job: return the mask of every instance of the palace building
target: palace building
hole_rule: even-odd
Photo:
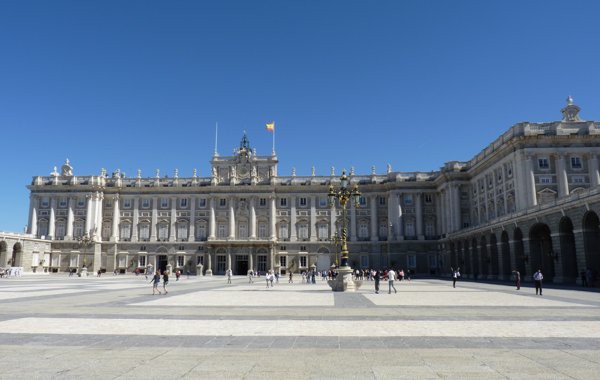
[[[99,175],[76,175],[69,161],[48,176],[36,176],[28,187],[31,191],[28,233],[20,236],[20,242],[10,245],[0,236],[0,265],[23,266],[24,270],[65,271],[86,266],[91,270],[128,271],[149,266],[168,270],[177,268],[199,274],[222,274],[230,267],[235,274],[246,274],[248,270],[288,272],[326,269],[336,263],[338,252],[335,237],[341,230],[341,211],[338,203],[330,207],[327,196],[330,183],[338,187],[341,173],[332,168],[329,176],[297,176],[294,169],[290,176],[279,175],[277,155],[258,156],[245,135],[232,156],[213,155],[210,177],[182,177],[176,169],[172,176],[142,177],[140,170],[135,177],[126,177],[117,170],[110,175],[103,169]],[[357,183],[362,193],[359,207],[349,207],[347,220],[351,267],[380,268],[391,266],[413,270],[418,274],[437,275],[448,273],[451,267],[460,267],[463,275],[473,278],[508,279],[513,269],[518,268],[525,279],[540,267],[548,281],[573,284],[583,271],[600,272],[600,190],[599,185],[600,123],[579,119],[580,109],[569,96],[560,121],[539,123],[523,122],[513,126],[468,162],[448,161],[436,172],[394,172],[389,165],[385,173],[358,174],[351,168],[347,174],[352,185]]]

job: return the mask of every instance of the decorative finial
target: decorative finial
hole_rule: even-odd
[[[375,165],[372,165],[371,168],[371,173],[372,175],[376,175],[376,169]]]
[[[54,177],[58,176],[59,174],[57,170],[57,167],[55,166],[54,165],[53,170],[50,175]]]
[[[155,176],[156,178],[160,178],[160,169],[156,169],[156,173]]]
[[[316,176],[316,172],[315,167],[313,164],[311,171],[311,176],[314,177]]]
[[[197,170],[195,167],[193,170],[193,178],[196,178],[197,176]]]
[[[296,175],[296,168],[294,167],[292,167],[292,177],[295,177]]]
[[[175,168],[174,173],[174,178],[178,178],[179,175],[177,174],[179,173],[177,168],[176,170]]]
[[[137,178],[140,179],[142,178],[141,172],[142,173],[141,169],[137,169]]]
[[[335,176],[335,170],[334,166],[331,166],[331,176]]]
[[[354,176],[355,174],[355,170],[354,166],[351,166],[350,173],[351,176]]]
[[[581,121],[581,120],[578,115],[581,109],[576,105],[574,104],[572,96],[568,96],[567,100],[567,105],[562,109],[561,110],[562,115],[563,113],[563,117],[562,121],[570,122]]]
[[[73,176],[73,170],[72,166],[71,166],[68,158],[67,158],[61,168],[61,175],[64,176]]]
[[[387,166],[387,172],[388,174],[392,172],[392,168],[391,164],[388,163]]]
[[[106,178],[107,176],[107,170],[105,168],[101,168],[101,177]]]

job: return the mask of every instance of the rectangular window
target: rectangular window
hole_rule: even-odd
[[[201,198],[198,200],[198,204],[200,208],[202,208],[206,207],[206,200],[205,198]]]
[[[380,197],[378,197],[379,203],[380,206],[384,206],[386,203],[386,198],[382,196]]]
[[[266,206],[266,198],[260,198],[259,201],[259,206],[264,207]]]
[[[298,237],[300,240],[304,240],[308,239],[308,225],[306,224],[300,224],[298,228]]]
[[[123,202],[123,207],[127,209],[130,209],[131,207],[131,199],[125,199]]]
[[[139,225],[139,235],[140,239],[145,240],[149,239],[150,235],[150,225],[146,223]]]
[[[77,200],[77,206],[78,208],[82,208],[85,207],[85,199],[81,198]]]
[[[425,224],[425,235],[428,236],[433,236],[434,234],[434,224],[429,222]]]
[[[161,208],[168,208],[169,204],[169,202],[168,198],[161,198]]]
[[[147,209],[150,207],[150,199],[146,198],[144,199],[142,199],[142,208]]]
[[[581,157],[576,156],[572,156],[570,162],[571,160],[571,168],[574,169],[581,169],[582,167],[582,162]]]
[[[301,252],[305,252],[307,251],[306,246],[300,246],[300,247],[299,251]]]
[[[572,183],[576,183],[581,184],[585,183],[585,177],[583,176],[573,176],[572,179]]]
[[[320,197],[319,200],[319,207],[327,207],[328,203],[328,199],[325,197]]]
[[[262,273],[265,273],[267,268],[267,256],[265,255],[258,255],[257,258],[257,270]]]
[[[416,255],[407,255],[407,267],[410,269],[415,269],[416,267]]]
[[[360,259],[361,267],[362,268],[369,268],[369,257],[366,255],[361,255]]]
[[[552,177],[546,176],[542,177],[539,177],[539,179],[540,183],[545,184],[551,184],[552,182]]]
[[[179,204],[180,202],[180,207],[183,208],[187,208],[188,204],[188,199],[186,198],[181,198]]]
[[[59,201],[59,206],[60,208],[64,208],[67,207],[67,199],[65,198],[61,198]]]
[[[433,269],[436,268],[437,268],[437,257],[433,255],[429,255],[428,258],[429,268]]]
[[[549,162],[548,158],[544,157],[540,158],[538,158],[538,165],[539,169],[549,169]]]
[[[299,200],[299,201],[300,206],[304,206],[303,207],[307,205],[307,198],[303,197],[302,196]]]
[[[41,207],[45,208],[49,207],[49,202],[48,198],[43,198],[41,202]]]
[[[413,222],[411,221],[412,222],[407,222],[405,226],[405,232],[406,236],[413,237],[415,236],[415,227]]]
[[[224,274],[227,268],[226,256],[224,255],[217,255],[217,274]]]
[[[413,203],[413,199],[412,195],[408,194],[410,195],[405,195],[404,198],[404,204],[407,205],[412,205]]]
[[[184,266],[184,256],[182,255],[178,255],[177,258],[177,266],[180,268]]]
[[[368,224],[366,223],[361,223],[359,226],[359,238],[367,238],[369,234],[368,229]]]
[[[287,223],[283,223],[279,225],[279,239],[288,239],[288,227]]]
[[[146,257],[145,255],[141,255],[140,257],[139,255],[139,266],[141,267],[145,267],[146,265]]]
[[[287,256],[281,256],[279,257],[280,267],[282,268],[286,268],[287,266]]]
[[[359,203],[361,206],[365,206],[367,204],[366,199],[364,196],[360,196],[359,199]]]
[[[424,197],[425,203],[432,203],[432,198],[431,194],[425,194]]]
[[[307,267],[307,256],[300,256],[300,267],[305,268]]]
[[[227,204],[227,200],[223,198],[219,199],[219,206],[222,207],[226,206]]]
[[[226,238],[227,236],[227,226],[224,224],[219,224],[218,226],[217,233],[219,238]]]
[[[287,251],[286,246],[280,246],[280,249],[278,250],[282,251],[286,251],[286,249]]]
[[[283,207],[287,207],[287,198],[280,198],[280,206]]]
[[[263,223],[262,223],[258,225],[259,238],[264,239],[268,237],[267,234],[267,225]]]

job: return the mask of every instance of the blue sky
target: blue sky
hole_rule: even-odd
[[[176,167],[183,177],[197,167],[201,175],[208,175],[216,121],[220,126],[219,151],[227,154],[237,145],[244,129],[260,155],[271,152],[271,135],[263,129],[265,121],[277,121],[277,149],[281,175],[289,175],[294,165],[299,175],[308,175],[314,163],[318,174],[328,174],[331,164],[337,168],[355,166],[358,173],[368,173],[372,164],[382,173],[387,163],[401,171],[436,170],[447,160],[468,160],[516,122],[558,120],[566,97],[571,93],[586,119],[599,120],[600,83],[598,67],[600,58],[599,2],[590,1],[100,1],[0,1],[0,119],[2,166],[0,193],[0,230],[21,231],[27,220],[29,183],[33,175],[45,175],[69,157],[77,175],[98,174],[103,167],[133,175],[139,167],[145,176],[152,176],[156,168],[171,176]]]

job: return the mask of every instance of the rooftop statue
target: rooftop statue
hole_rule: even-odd
[[[71,167],[68,157],[63,165],[62,164],[61,171],[61,175],[64,176],[73,176],[73,170],[72,165]]]

